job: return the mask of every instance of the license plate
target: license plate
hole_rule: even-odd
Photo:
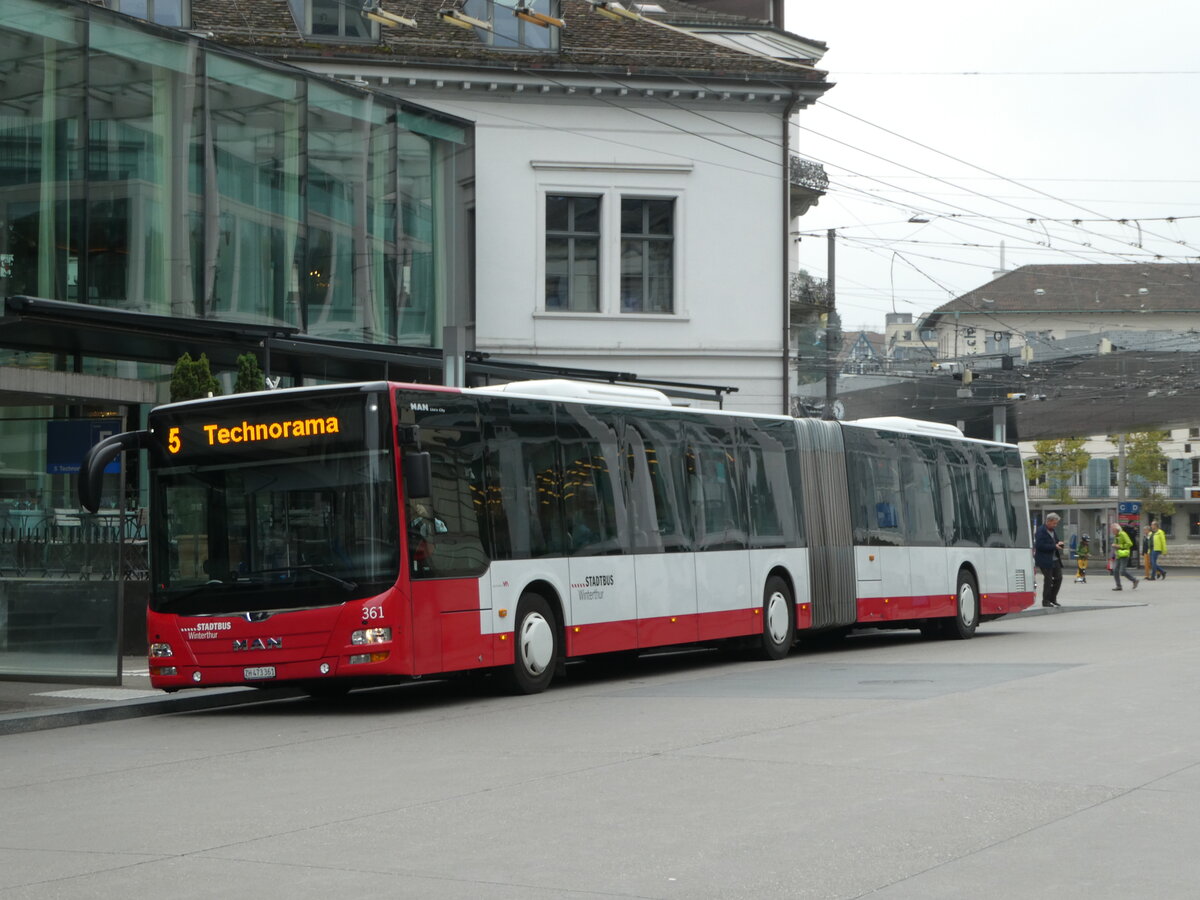
[[[261,667],[244,667],[243,676],[245,680],[269,679],[276,677],[276,671],[274,666],[265,666]]]

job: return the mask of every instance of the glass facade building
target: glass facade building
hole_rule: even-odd
[[[384,95],[249,56],[190,35],[72,0],[0,0],[0,299],[23,295],[183,320],[283,327],[302,335],[364,344],[439,347],[455,261],[455,193],[462,165],[469,165],[469,127]],[[137,568],[126,559],[137,536],[137,509],[143,506],[136,471],[121,474],[109,520],[80,517],[72,473],[95,428],[138,428],[150,403],[164,400],[174,356],[153,360],[113,353],[88,355],[8,344],[0,323],[0,673],[56,670],[49,648],[66,651],[68,675],[101,676],[117,655],[120,585]],[[56,578],[89,582],[88,601],[64,605],[61,619],[94,618],[71,625],[72,642],[53,641],[34,609],[45,609]],[[147,389],[120,399],[91,387],[115,379]]]

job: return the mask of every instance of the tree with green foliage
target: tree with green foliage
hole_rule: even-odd
[[[189,353],[184,353],[176,362],[170,382],[170,401],[175,402],[220,395],[221,391],[219,380],[212,373],[209,360],[205,354],[201,353],[198,359],[193,360]]]
[[[1157,430],[1125,434],[1126,477],[1139,488],[1143,509],[1153,518],[1174,515],[1175,505],[1165,494],[1168,460],[1161,447],[1161,442],[1170,438],[1170,431]],[[1119,444],[1120,436],[1114,436],[1109,438],[1115,444]]]
[[[238,356],[237,361],[238,371],[234,388],[234,393],[255,392],[265,390],[265,377],[254,354],[249,352]]]
[[[1062,438],[1064,439],[1035,441],[1033,446],[1037,456],[1026,461],[1026,473],[1029,481],[1046,481],[1051,499],[1065,503],[1071,501],[1070,486],[1075,476],[1087,468],[1090,456],[1084,449],[1086,438]]]

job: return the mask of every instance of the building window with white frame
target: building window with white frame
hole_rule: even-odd
[[[675,204],[672,198],[621,198],[620,293],[620,310],[624,313],[672,313],[674,308]]]
[[[548,311],[599,312],[600,217],[601,196],[548,195],[546,199],[546,226],[545,307]]]

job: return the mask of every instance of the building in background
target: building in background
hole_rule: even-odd
[[[629,5],[626,16],[581,0],[536,0],[528,6],[546,26],[514,15],[511,3],[469,0],[447,13],[441,0],[418,0],[383,10],[408,16],[414,24],[390,26],[343,4],[278,0],[191,0],[191,25],[231,45],[441,110],[473,124],[474,171],[454,184],[472,265],[453,298],[461,304],[444,341],[502,358],[553,366],[609,369],[667,382],[713,382],[738,388],[728,403],[738,409],[778,412],[788,408],[786,369],[787,283],[794,261],[789,233],[793,220],[824,192],[823,173],[794,163],[795,117],[830,86],[816,66],[826,47],[765,22],[674,1]]]

